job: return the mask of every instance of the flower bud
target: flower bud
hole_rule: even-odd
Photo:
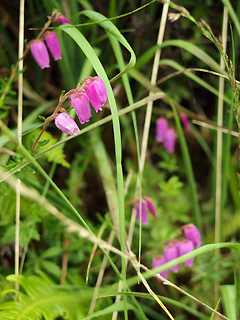
[[[37,63],[41,68],[42,69],[51,67],[50,66],[50,60],[49,56],[45,43],[42,41],[37,40],[33,40],[31,44],[30,45],[30,50],[34,58]]]
[[[70,135],[77,135],[79,132],[80,131],[75,121],[66,113],[62,112],[63,113],[58,114],[55,119],[55,125],[63,132]]]

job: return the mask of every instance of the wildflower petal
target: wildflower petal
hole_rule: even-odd
[[[89,122],[90,117],[92,117],[91,110],[88,97],[86,93],[80,92],[78,94],[74,95],[71,96],[71,103],[75,110],[76,110],[80,123],[83,124],[86,122]]]
[[[69,23],[67,24],[72,24],[65,16],[61,15],[61,16],[57,18],[57,20],[60,24],[64,24]]]
[[[178,243],[177,247],[178,245],[179,255],[181,256],[193,251],[194,249],[194,245],[192,241],[186,239]],[[184,265],[187,266],[191,267],[193,265],[194,257],[183,262]]]
[[[37,63],[41,68],[42,69],[51,67],[50,66],[50,60],[49,56],[45,43],[42,41],[37,40],[33,40],[31,44],[30,45],[30,50],[34,58]]]
[[[165,137],[168,127],[168,121],[164,118],[162,117],[158,119],[156,123],[156,141],[160,143],[164,141]]]
[[[151,198],[145,196],[144,199],[146,200],[147,204],[147,206],[149,210],[155,219],[156,217],[156,210],[152,202]]]
[[[175,130],[171,128],[169,129],[168,129],[165,135],[164,142],[163,140],[164,148],[169,152],[174,152],[175,148]]]
[[[159,255],[154,258],[153,257],[152,263],[152,267],[153,269],[165,264],[167,262],[165,258],[163,257],[165,256]],[[168,274],[169,270],[170,269],[165,270],[159,273],[163,278],[167,279],[168,278]],[[158,278],[161,282],[162,280]]]
[[[186,114],[182,113],[180,115],[181,120],[183,125],[186,130],[186,131],[190,131],[189,119],[188,118]]]
[[[164,248],[163,253],[166,260],[168,262],[175,259],[179,257],[178,250],[178,249],[175,243],[170,243],[169,245]],[[175,273],[177,273],[179,269],[180,265],[179,264],[174,266],[170,269]]]
[[[146,201],[142,199],[142,205],[141,209],[142,207],[141,214],[141,221],[143,225],[147,225],[148,223],[148,218],[147,207],[147,203]],[[134,204],[134,207],[136,211],[137,219],[140,220],[140,202],[138,199],[138,202]]]
[[[88,96],[91,103],[96,111],[97,113],[100,109],[101,112],[102,108],[101,107],[106,103],[107,99],[107,91],[104,83],[101,78],[97,76],[97,77],[90,78],[92,77],[87,78],[83,81],[85,81],[84,89],[86,92]]]
[[[201,246],[201,236],[199,231],[195,225],[193,224],[183,225],[184,234],[186,238],[187,239],[192,241],[195,247],[197,247],[197,248]]]
[[[55,61],[61,59],[62,59],[61,54],[61,50],[57,35],[55,34],[57,33],[53,32],[47,31],[45,36],[45,40],[50,51]]]
[[[66,113],[62,112],[63,113],[58,114],[55,119],[55,125],[63,132],[70,135],[74,135],[78,134],[80,130],[79,129],[75,121]]]

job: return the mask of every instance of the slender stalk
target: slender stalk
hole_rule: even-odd
[[[143,173],[145,160],[146,156],[147,147],[149,132],[151,119],[153,103],[152,101],[148,101],[145,121],[143,135],[141,153],[140,163],[141,173]],[[157,45],[161,45],[162,43],[165,30],[169,5],[169,0],[168,0],[164,3],[163,8],[162,15],[160,23],[159,32],[157,41]],[[151,82],[152,85],[155,85],[157,80],[158,68],[161,53],[161,49],[157,49],[156,53],[155,54],[152,73]],[[153,93],[150,91],[149,96]]]
[[[24,45],[24,10],[25,0],[20,0],[19,25],[19,49],[18,53],[19,59],[19,64],[18,87],[18,117],[17,121],[18,125],[18,139],[20,146],[22,143],[22,137],[21,139],[22,131],[22,124],[23,92],[23,72],[22,74],[23,66],[23,60],[19,58],[23,55]],[[20,222],[20,200],[21,196],[20,194],[21,182],[18,178],[16,186],[16,216],[15,221],[16,219],[15,232],[15,274],[18,275],[19,273],[19,244]],[[17,282],[15,283],[15,287],[18,291],[19,286]]]
[[[221,229],[220,231],[221,225],[221,209],[222,187],[222,140],[223,138],[222,131],[218,129],[217,134],[217,144],[216,167],[216,193],[215,216],[215,243],[219,243],[221,240],[221,235],[220,237]],[[220,77],[219,82],[219,89],[218,110],[218,114],[217,125],[222,127],[223,123],[223,101],[222,96],[224,93],[224,78]],[[224,5],[223,18],[222,37],[223,47],[223,51],[226,52],[227,40],[228,13],[228,9]],[[215,283],[215,302],[218,302],[220,290],[218,280]],[[220,66],[223,71],[225,68],[225,64],[223,58],[221,54],[220,62]],[[219,250],[215,250],[215,254],[219,255]],[[216,270],[218,267],[216,264]]]

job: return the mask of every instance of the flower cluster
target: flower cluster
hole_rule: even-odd
[[[49,49],[55,61],[61,59],[62,59],[61,54],[61,50],[59,42],[57,36],[55,32],[47,31],[46,31],[44,36],[47,46],[45,45],[44,41],[40,40],[32,40],[30,47],[31,52],[34,58],[37,63],[41,68],[42,69],[51,67],[50,66],[50,59],[47,48],[48,46],[48,50]]]
[[[169,128],[168,125],[168,121],[164,118],[162,117],[158,119],[156,123],[156,141],[160,143],[163,143],[165,149],[169,152],[174,152],[175,148],[175,131],[173,128]]]
[[[174,152],[175,148],[175,140],[176,136],[175,131],[173,128],[169,128],[168,123],[168,121],[163,117],[162,117],[157,120],[156,125],[156,141],[160,143],[163,143],[165,149],[169,152]],[[186,130],[186,131],[190,131],[190,127],[188,118],[186,114],[182,113],[181,112],[180,116],[183,126]]]
[[[141,221],[143,225],[147,225],[148,223],[148,214],[147,210],[148,208],[151,214],[152,214],[155,219],[156,217],[156,211],[151,199],[148,197],[144,196],[142,200],[141,201],[142,206],[141,207]],[[137,201],[134,205],[134,207],[136,211],[136,215],[138,220],[140,220],[140,202],[138,199]]]
[[[182,241],[174,240],[169,243],[163,250],[163,255],[159,255],[152,260],[152,268],[156,268],[162,265],[194,250],[194,247],[201,247],[201,236],[199,231],[196,226],[192,224],[189,224],[182,227],[185,237]],[[194,257],[183,262],[184,265],[190,267],[193,265]],[[169,270],[167,269],[159,274],[167,280]],[[178,273],[180,265],[179,264],[172,267],[171,269],[174,273]]]
[[[107,91],[104,83],[100,77],[96,76],[97,77],[89,77],[83,80],[82,85],[77,87],[76,89],[70,90],[67,94],[71,101],[72,106],[76,110],[80,123],[83,124],[86,122],[89,122],[90,117],[92,117],[90,103],[90,101],[96,112],[103,109],[101,107],[106,103],[107,99]],[[75,122],[67,113],[61,113],[55,116],[55,125],[62,131],[70,135],[74,135],[78,134],[79,130],[78,126]]]
[[[50,66],[50,60],[47,48],[48,47],[48,48],[52,55],[55,61],[61,59],[62,59],[61,54],[61,49],[57,36],[55,32],[47,31],[44,34],[43,38],[45,39],[47,46],[45,44],[43,40],[38,39],[32,40],[30,46],[30,50],[34,58],[37,63],[41,68],[42,69],[51,67]],[[67,24],[65,23],[72,24],[64,16],[57,12],[54,12],[50,18],[51,23],[52,22],[57,21],[61,24]]]

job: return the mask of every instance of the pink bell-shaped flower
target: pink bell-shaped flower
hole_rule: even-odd
[[[45,40],[50,51],[55,61],[61,59],[62,59],[61,54],[61,50],[59,42],[57,36],[55,32],[47,31],[45,34]]]
[[[141,220],[143,225],[147,225],[148,223],[148,218],[147,207],[147,203],[146,201],[142,199]],[[138,202],[134,204],[134,207],[136,211],[137,219],[140,220],[140,202],[138,199]]]
[[[182,113],[181,112],[180,116],[183,126],[186,130],[186,131],[190,131],[189,119],[188,118],[186,114]]]
[[[181,256],[193,251],[194,250],[194,246],[192,241],[186,239],[182,241],[177,243],[178,250],[179,252],[179,256]],[[184,265],[187,266],[191,267],[193,265],[194,257],[183,262]]]
[[[148,223],[148,216],[147,207],[149,210],[152,214],[155,219],[156,217],[156,211],[154,206],[150,198],[144,196],[144,199],[142,199],[142,206],[141,217],[141,221],[143,225],[147,225]],[[140,202],[138,199],[137,201],[134,205],[134,207],[136,211],[136,215],[138,220],[140,220]]]
[[[144,200],[147,202],[147,206],[149,210],[152,214],[155,219],[156,217],[156,210],[152,202],[151,198],[150,198],[146,196],[144,196]]]
[[[67,24],[72,24],[65,16],[61,15],[61,16],[57,18],[57,20],[60,24],[64,24],[69,23]]]
[[[168,129],[168,121],[164,118],[162,117],[158,119],[156,123],[156,141],[160,143],[164,141],[166,133]]]
[[[91,110],[89,102],[89,99],[86,93],[82,92],[78,92],[78,93],[71,95],[71,103],[74,109],[76,110],[80,123],[83,124],[86,122],[89,122],[90,117],[92,117]]]
[[[165,258],[163,257],[165,256],[159,255],[154,258],[153,257],[152,263],[152,267],[153,269],[162,266],[160,265],[164,265],[167,262]],[[167,270],[169,269],[165,270],[159,273],[162,277],[166,279],[168,278],[168,274],[169,270]],[[158,278],[161,282],[162,280]]]
[[[51,67],[50,66],[50,60],[49,56],[45,43],[42,41],[37,40],[33,40],[30,45],[30,50],[34,58],[37,63],[41,68],[42,69]]]
[[[178,249],[176,243],[172,242],[173,243],[170,243],[164,248],[163,253],[166,261],[168,262],[175,259],[179,257]],[[179,264],[174,266],[170,269],[175,273],[177,273],[179,269],[180,265]]]
[[[79,132],[80,131],[75,121],[66,113],[62,112],[63,113],[58,114],[55,119],[55,125],[63,132],[70,135],[77,135]]]
[[[91,103],[96,111],[97,113],[100,109],[101,112],[102,108],[101,107],[106,103],[107,99],[107,91],[104,83],[100,77],[96,76],[97,77],[89,77],[85,79],[84,80],[85,83],[84,88],[85,91],[88,96]]]
[[[199,247],[201,246],[201,236],[199,231],[195,225],[193,224],[187,224],[189,225],[185,225],[182,227],[184,231],[185,238],[193,242],[194,246],[198,248]]]
[[[169,152],[174,152],[175,148],[175,130],[171,128],[167,130],[165,136],[163,143],[164,144],[164,148]]]

